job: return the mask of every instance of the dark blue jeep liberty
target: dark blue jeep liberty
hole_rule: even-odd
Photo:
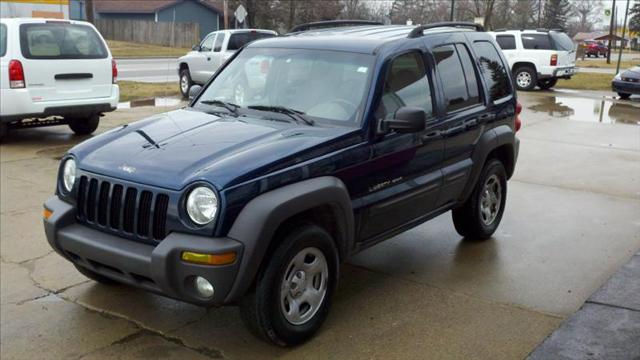
[[[193,88],[189,106],[113,129],[74,147],[62,158],[55,196],[44,204],[44,225],[49,244],[86,276],[102,283],[123,283],[201,306],[240,305],[242,318],[257,335],[283,346],[298,344],[310,338],[326,318],[339,276],[339,266],[364,249],[451,210],[455,228],[464,238],[488,239],[499,225],[505,208],[507,181],[513,173],[518,153],[519,106],[507,62],[492,37],[478,25],[467,23],[442,23],[419,26],[385,26],[371,22],[337,21],[301,25],[286,36],[255,41],[237,52],[202,88]]]

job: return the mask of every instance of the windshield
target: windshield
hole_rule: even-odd
[[[554,42],[556,46],[557,50],[571,51],[575,49],[575,45],[571,38],[563,32],[550,31],[549,33]]]
[[[227,66],[222,71],[203,92],[194,107],[205,111],[221,101],[239,106],[238,111],[260,111],[263,117],[276,116],[281,119],[283,114],[268,113],[268,107],[291,110],[318,123],[347,126],[359,126],[363,110],[372,68],[375,58],[371,55],[334,51],[274,48],[247,48]]]

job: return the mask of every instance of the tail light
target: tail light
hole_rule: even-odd
[[[118,72],[117,65],[115,59],[112,59],[112,82],[113,84],[117,83]]]
[[[555,66],[557,65],[558,55],[556,54],[552,54],[550,60],[550,66]]]
[[[23,67],[20,61],[16,60],[11,60],[9,63],[9,74],[10,88],[25,88],[25,79]]]
[[[522,123],[520,119],[520,114],[522,110],[522,105],[518,102],[517,101],[516,108],[515,129],[516,132],[519,131],[522,125]]]

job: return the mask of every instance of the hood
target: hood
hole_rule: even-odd
[[[629,78],[640,79],[640,66],[636,66],[634,67],[621,72],[621,77]]]
[[[80,144],[69,151],[78,159],[79,168],[86,171],[148,185],[178,190],[195,181],[207,181],[220,190],[240,182],[263,175],[280,167],[287,166],[305,159],[305,153],[312,151],[314,157],[335,150],[334,146],[317,147],[349,134],[359,137],[357,128],[330,128],[316,127],[245,117],[235,118],[209,114],[189,109],[180,109],[114,129]]]

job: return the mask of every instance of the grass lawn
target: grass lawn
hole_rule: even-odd
[[[615,69],[617,65],[617,55],[615,58],[612,56],[611,60],[611,64],[607,64],[605,58],[600,59],[596,60],[576,60],[576,66],[580,67],[589,68],[611,68]],[[640,64],[640,60],[631,61],[627,60],[621,61],[620,69],[627,69],[634,66]]]
[[[157,83],[148,83],[129,81],[119,81],[118,83],[120,87],[120,101],[123,102],[139,99],[158,97],[171,97],[180,96],[179,86],[177,82]]]
[[[175,48],[155,45],[135,43],[111,40],[107,40],[107,43],[112,53],[115,58],[138,57],[178,57],[186,54],[191,49],[183,48]]]
[[[611,91],[611,82],[614,75],[610,74],[584,73],[578,73],[569,80],[559,79],[555,87],[558,88],[585,90],[605,90]]]

